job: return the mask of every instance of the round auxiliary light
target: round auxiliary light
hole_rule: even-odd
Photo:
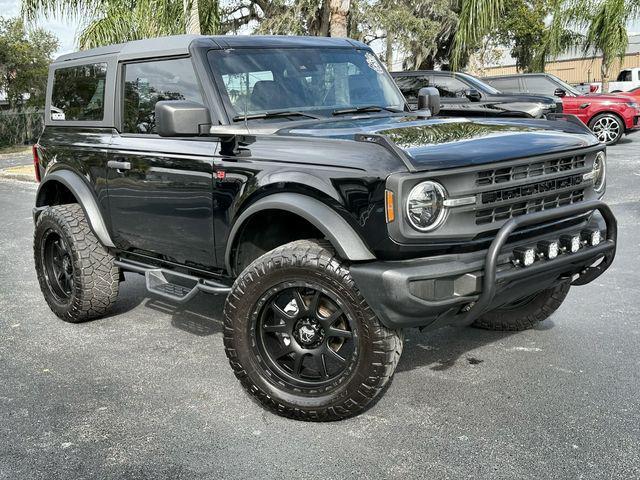
[[[431,181],[424,181],[412,188],[407,198],[406,205],[406,213],[408,220],[412,227],[422,232],[430,231],[438,227],[444,219],[446,212],[444,205],[446,194],[444,189],[439,183]]]
[[[599,193],[600,193],[604,190],[606,177],[606,155],[604,151],[601,151],[596,154],[593,165],[593,174],[594,190]]]
[[[564,250],[569,252],[574,253],[578,251],[580,247],[580,236],[576,235],[562,235],[560,238],[560,243],[563,249]]]

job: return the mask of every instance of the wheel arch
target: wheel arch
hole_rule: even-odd
[[[376,259],[362,239],[349,223],[337,212],[329,206],[319,200],[304,194],[291,192],[281,192],[272,194],[259,199],[246,208],[235,221],[230,231],[227,241],[225,257],[225,265],[227,270],[231,275],[234,271],[234,263],[237,245],[242,236],[243,228],[259,215],[269,211],[281,212],[287,215],[293,215],[301,219],[322,234],[330,243],[342,259],[353,261],[363,261]]]
[[[95,197],[91,190],[79,174],[67,169],[59,169],[46,175],[39,187],[36,196],[36,206],[34,210],[34,221],[36,221],[43,208],[54,205],[77,203],[81,206],[88,221],[90,227],[100,242],[106,247],[115,247],[110,235]]]

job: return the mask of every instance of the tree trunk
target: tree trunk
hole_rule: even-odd
[[[609,76],[608,57],[605,55],[603,55],[601,66],[601,77],[602,89],[601,93],[608,93],[609,89]]]
[[[350,0],[329,0],[330,14],[329,36],[334,37],[347,37],[348,33],[347,26],[348,28],[348,17],[350,9]]]
[[[387,31],[386,41],[385,62],[388,70],[392,71],[393,67],[393,36],[391,32]]]
[[[200,35],[201,33],[200,27],[199,10],[198,0],[183,0],[184,11],[185,21],[185,30],[187,34],[193,34]]]

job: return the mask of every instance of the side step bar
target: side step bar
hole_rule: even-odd
[[[230,292],[231,287],[214,281],[166,269],[148,265],[143,263],[130,260],[120,259],[114,262],[117,266],[126,271],[136,272],[145,275],[146,287],[149,292],[178,303],[185,303],[189,301],[200,291],[211,294],[221,294],[226,295]]]

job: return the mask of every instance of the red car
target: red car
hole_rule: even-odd
[[[629,91],[622,93],[620,93],[620,95],[627,96],[633,96],[636,101],[640,101],[640,87],[637,87]]]
[[[613,94],[583,94],[573,87],[554,76],[549,74],[536,73],[515,75],[490,77],[483,79],[495,88],[504,92],[532,93],[550,95],[562,98],[563,112],[567,114],[574,114],[591,129],[601,142],[612,145],[618,142],[624,135],[640,129],[640,110],[638,92],[629,92]]]

